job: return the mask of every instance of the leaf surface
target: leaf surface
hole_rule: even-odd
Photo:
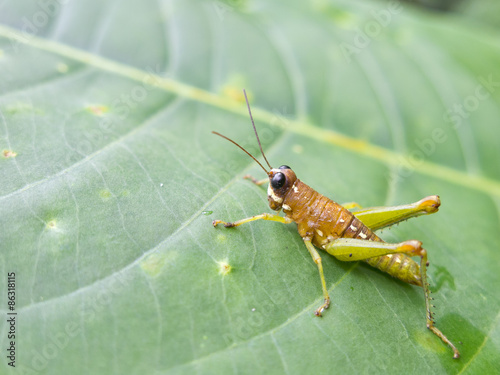
[[[70,2],[49,8],[18,0],[0,4],[0,204],[1,290],[7,291],[7,272],[16,272],[17,370],[11,369],[4,355],[0,365],[2,373],[86,374],[267,373],[491,373],[498,369],[500,354],[499,247],[500,161],[500,48],[497,35],[491,36],[456,19],[419,14],[410,7],[392,8],[372,2],[217,2],[205,1],[141,2]],[[247,88],[263,147],[272,166],[291,165],[301,180],[337,202],[357,201],[365,207],[408,203],[438,193],[443,201],[438,214],[413,220],[381,233],[385,241],[421,240],[428,251],[437,324],[459,348],[463,358],[453,361],[450,350],[426,330],[423,291],[402,283],[362,263],[343,263],[321,253],[332,304],[321,320],[312,315],[322,299],[318,272],[294,226],[260,221],[234,229],[212,228],[212,219],[234,220],[269,211],[265,190],[241,178],[248,173],[262,179],[263,171],[237,148],[209,133],[214,129],[238,142],[256,156],[259,152],[240,89]],[[0,340],[4,349],[9,347],[7,319],[2,319]],[[7,317],[7,296],[3,293],[0,306],[2,316]]]

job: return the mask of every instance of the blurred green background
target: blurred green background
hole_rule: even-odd
[[[420,6],[427,9],[441,11],[449,13],[453,15],[459,15],[479,25],[487,25],[495,27],[500,27],[500,5],[498,1],[492,0],[477,1],[463,0],[439,0],[435,1],[429,0],[405,0],[406,3],[416,6]]]

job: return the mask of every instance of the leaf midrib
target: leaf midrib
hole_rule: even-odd
[[[248,116],[245,106],[238,102],[180,82],[175,80],[155,75],[149,72],[136,68],[69,46],[56,42],[33,36],[28,40],[17,30],[0,24],[0,36],[70,59],[93,66],[99,69],[159,88],[186,98],[200,102],[246,117]],[[323,129],[308,122],[287,120],[287,130],[319,141],[340,147],[381,162],[390,166],[401,166],[400,159],[404,160],[407,155],[348,136],[331,130]],[[483,176],[469,174],[437,163],[424,160],[417,165],[413,166],[413,171],[458,185],[500,197],[500,181]],[[252,111],[254,119],[273,126],[276,114],[254,107]],[[144,83],[146,77],[153,78],[154,82],[150,79]]]

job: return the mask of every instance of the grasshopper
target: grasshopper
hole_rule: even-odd
[[[269,171],[252,155],[236,142],[217,132],[211,132],[234,144],[250,156],[264,171],[269,178],[258,180],[250,176],[244,176],[257,185],[269,182],[267,193],[270,209],[277,211],[283,210],[285,216],[266,213],[231,222],[216,220],[212,223],[214,227],[222,223],[226,228],[235,227],[257,220],[265,220],[288,224],[295,222],[300,236],[318,268],[325,302],[314,312],[319,318],[331,303],[323,271],[322,260],[315,247],[320,248],[342,261],[357,261],[362,260],[404,282],[423,288],[426,308],[426,327],[454,350],[453,358],[458,359],[461,355],[452,342],[436,327],[431,310],[431,300],[427,274],[428,261],[427,253],[419,240],[409,240],[398,243],[386,243],[373,232],[410,218],[437,212],[441,202],[438,196],[429,196],[414,203],[400,206],[364,208],[355,203],[341,205],[322,195],[301,181],[289,166],[283,165],[278,168],[272,168],[263,151],[254,122],[245,90],[243,90],[253,128],[262,154],[269,168]],[[410,257],[420,256],[420,265]],[[348,209],[359,206],[359,210],[352,212]]]

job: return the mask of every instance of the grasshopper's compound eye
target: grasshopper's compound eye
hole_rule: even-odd
[[[273,189],[279,189],[284,186],[285,182],[286,182],[286,178],[284,174],[280,172],[278,172],[273,176],[271,181],[271,185]]]
[[[278,168],[280,169],[292,169],[287,165],[283,165]]]

